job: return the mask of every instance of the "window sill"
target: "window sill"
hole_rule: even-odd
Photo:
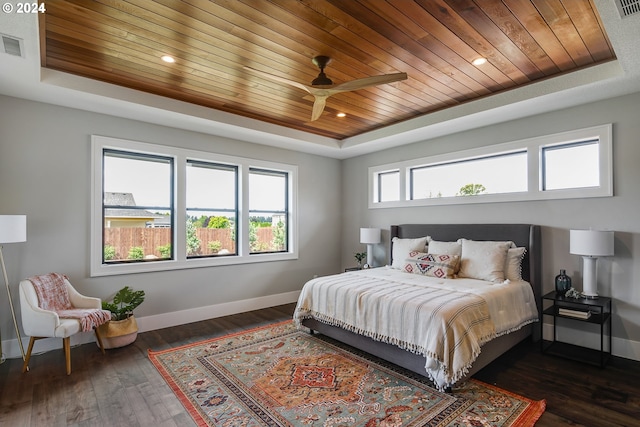
[[[130,264],[102,264],[91,267],[91,277],[131,274],[199,268],[203,268],[230,265],[239,265],[278,261],[285,261],[298,259],[297,253],[289,252],[290,253],[264,254],[255,254],[248,256],[232,256],[190,259],[146,262]]]

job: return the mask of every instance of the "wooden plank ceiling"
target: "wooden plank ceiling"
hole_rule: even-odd
[[[612,60],[615,56],[592,0],[221,0],[132,0],[68,1],[54,0],[46,2],[47,12],[40,16],[41,58],[42,66],[176,99],[328,137],[341,139],[547,78]],[[317,55],[329,55],[333,60],[324,72],[336,83],[383,74],[406,72],[407,80],[331,96],[321,117],[311,122],[313,97],[299,88],[270,80],[244,70],[245,66],[309,85],[319,72],[310,60]],[[177,61],[171,65],[160,60],[162,55],[171,55]],[[471,65],[478,56],[488,59],[484,65]],[[341,111],[346,117],[335,116]]]

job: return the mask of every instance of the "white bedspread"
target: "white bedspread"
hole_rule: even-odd
[[[453,384],[463,376],[480,353],[480,347],[491,339],[518,329],[537,320],[536,300],[528,282],[509,282],[498,284],[472,279],[441,279],[408,273],[387,267],[316,278],[306,283],[301,292],[293,319],[300,328],[302,319],[311,318],[381,341],[396,345],[406,350],[426,356],[425,370],[431,380],[441,389]]]

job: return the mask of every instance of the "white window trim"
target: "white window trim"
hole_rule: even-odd
[[[373,209],[424,206],[451,205],[561,199],[603,197],[613,196],[613,181],[612,124],[603,125],[521,140],[439,155],[368,167],[368,208]],[[496,194],[486,194],[464,197],[447,197],[410,200],[409,189],[410,170],[416,167],[478,158],[484,156],[506,153],[527,150],[528,174],[528,191],[524,192]],[[596,187],[553,190],[542,190],[542,150],[546,147],[583,141],[588,139],[598,139],[600,151],[600,186]],[[377,202],[377,174],[394,170],[400,170],[400,201]]]
[[[218,266],[289,260],[298,259],[298,224],[297,217],[298,167],[293,165],[179,148],[95,135],[92,135],[92,162],[90,240],[90,273],[92,277]],[[124,264],[102,264],[102,190],[103,168],[102,158],[104,149],[114,149],[137,153],[157,154],[174,158],[175,165],[174,184],[175,227],[174,229],[175,259],[159,261]],[[238,166],[239,180],[239,204],[238,235],[242,237],[238,243],[238,256],[195,258],[187,259],[186,251],[186,159],[234,165]],[[289,174],[289,213],[288,252],[250,254],[248,226],[249,222],[249,207],[248,174],[251,167],[285,172]]]

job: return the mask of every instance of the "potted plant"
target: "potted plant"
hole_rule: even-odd
[[[125,286],[116,293],[111,302],[105,301],[102,302],[102,308],[111,312],[112,316],[111,320],[98,327],[102,339],[104,348],[108,349],[121,347],[130,344],[136,340],[138,331],[137,323],[132,311],[139,306],[144,301],[145,295],[145,291],[134,291],[130,286]]]
[[[357,264],[358,268],[362,268],[362,261],[366,258],[367,254],[366,252],[358,252],[360,253],[355,253],[354,257],[355,257]]]

